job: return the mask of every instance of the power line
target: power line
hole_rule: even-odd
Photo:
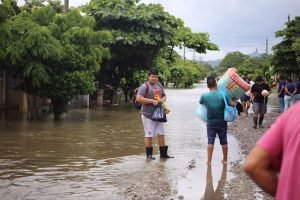
[[[222,44],[217,44],[218,46],[227,47],[254,47],[265,46],[266,44],[267,43],[261,43],[259,44],[242,45],[228,45],[230,44],[226,45],[228,44],[220,45]],[[273,43],[273,44],[268,43],[268,45],[272,45],[271,46],[278,44],[277,43]]]
[[[251,45],[220,45],[218,46],[231,47],[254,47],[261,46],[265,46],[265,44],[255,44]]]
[[[249,38],[260,39],[268,37],[268,38],[275,37],[273,36],[269,36],[271,35],[267,36],[263,35],[265,36],[251,36],[235,35],[226,35],[214,33],[207,33],[211,36],[221,37],[230,38]]]

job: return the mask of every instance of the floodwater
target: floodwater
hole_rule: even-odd
[[[206,150],[207,144],[205,124],[199,120],[195,113],[201,93],[207,91],[205,84],[197,84],[191,89],[166,89],[167,103],[171,109],[166,126],[166,142],[169,147],[169,154],[176,157],[165,161],[159,159],[157,141],[154,142],[154,152],[156,160],[149,162],[145,162],[145,151],[143,143],[143,129],[138,111],[130,105],[123,105],[111,108],[85,109],[74,109],[67,114],[66,119],[60,122],[55,122],[51,120],[35,121],[29,121],[6,117],[0,121],[0,200],[23,199],[106,199],[127,199],[126,192],[135,185],[142,184],[142,187],[152,189],[150,183],[142,178],[159,171],[160,179],[167,180],[163,183],[168,185],[170,192],[181,198],[193,200],[198,199],[223,199],[226,195],[223,191],[225,184],[232,176],[229,169],[221,164],[222,156],[221,148],[217,138],[211,167],[206,166]],[[240,150],[235,139],[229,135],[229,163],[240,159]],[[166,195],[160,195],[157,190],[159,199],[169,199]]]

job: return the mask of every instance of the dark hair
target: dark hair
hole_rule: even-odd
[[[151,68],[148,73],[148,76],[153,75],[158,75],[158,70],[155,68]]]
[[[284,80],[286,78],[282,75],[280,75],[279,78],[279,80]]]
[[[243,80],[248,83],[250,82],[250,79],[248,77],[244,77]]]
[[[256,78],[256,82],[258,82],[263,81],[263,80],[262,76],[257,76]]]
[[[216,81],[214,77],[207,77],[207,87],[210,88],[216,87]]]

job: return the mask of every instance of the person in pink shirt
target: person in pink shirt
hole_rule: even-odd
[[[276,121],[271,127],[262,137],[248,155],[244,164],[244,171],[249,174],[259,187],[263,189],[266,192],[273,196],[278,200],[295,200],[300,198],[300,113],[300,102],[291,107],[281,115],[280,115]]]

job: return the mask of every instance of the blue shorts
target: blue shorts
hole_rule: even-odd
[[[210,125],[207,124],[207,130],[208,144],[214,144],[215,139],[217,134],[218,134],[218,135],[220,142],[221,145],[225,145],[228,144],[227,139],[227,126],[223,127],[217,127]]]

